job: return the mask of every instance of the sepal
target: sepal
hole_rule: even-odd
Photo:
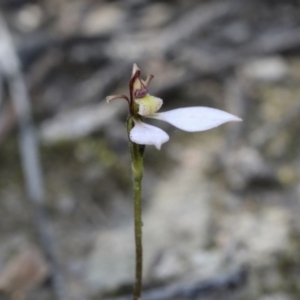
[[[236,116],[224,111],[212,108],[204,107],[189,107],[187,108],[180,108],[161,113],[157,113],[153,115],[149,115],[148,117],[158,119],[167,122],[176,127],[182,130],[189,132],[203,131],[211,129],[223,124],[227,122],[236,121],[243,121]]]

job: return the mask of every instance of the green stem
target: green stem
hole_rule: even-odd
[[[134,295],[133,300],[141,300],[142,282],[143,253],[142,242],[142,203],[141,192],[142,188],[143,166],[143,146],[133,143],[129,139],[130,143],[130,147],[132,160],[133,186],[134,192],[134,224],[135,238],[136,254],[135,277]],[[128,134],[134,125],[132,117],[128,117],[127,126]]]

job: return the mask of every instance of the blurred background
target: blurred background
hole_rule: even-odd
[[[128,83],[133,62],[137,63],[144,77],[148,74],[156,75],[150,86],[150,94],[164,99],[163,111],[177,107],[198,106],[216,107],[243,118],[243,123],[228,124],[207,132],[187,134],[164,123],[153,122],[170,134],[170,140],[160,151],[148,146],[145,151],[144,202],[144,299],[296,300],[300,298],[300,134],[300,2],[296,0],[177,0],[169,1],[131,0],[125,1],[85,0],[0,0],[0,288],[3,299],[79,300],[92,299],[130,299],[134,275],[133,213],[130,159],[125,124],[128,107],[124,101],[105,102],[105,96],[113,94],[128,94]]]

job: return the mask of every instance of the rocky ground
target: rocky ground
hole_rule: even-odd
[[[204,133],[185,133],[163,123],[157,124],[170,133],[171,139],[160,151],[148,146],[145,153],[144,202],[144,259],[145,299],[298,300],[300,293],[300,202],[300,151],[299,122],[300,110],[299,1],[176,1],[176,5],[167,1],[14,1],[0,0],[2,11],[12,33],[23,67],[34,110],[33,114],[39,137],[42,163],[46,186],[46,203],[61,268],[67,285],[70,300],[117,299],[130,295],[133,278],[134,252],[130,161],[125,129],[126,105],[121,102],[106,104],[104,100],[106,94],[126,93],[132,62],[137,62],[145,75],[150,72],[155,75],[150,92],[164,99],[163,111],[177,107],[200,105],[227,110],[243,118],[243,124],[229,124]],[[0,288],[13,299],[54,299],[49,281],[49,269],[37,240],[32,207],[27,199],[19,156],[16,120],[8,94],[5,87],[0,103]],[[14,271],[21,277],[19,281],[10,279]],[[27,272],[18,272],[20,263]]]

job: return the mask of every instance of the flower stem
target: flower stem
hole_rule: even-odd
[[[133,186],[134,192],[134,222],[135,242],[136,250],[135,273],[135,280],[134,293],[133,300],[141,300],[142,283],[143,259],[142,236],[142,203],[141,192],[142,188],[143,166],[143,146],[133,143],[129,139],[130,143],[130,147],[132,160]],[[127,126],[128,134],[134,125],[132,116],[127,119]]]
[[[141,216],[142,214],[141,191],[141,179],[140,181],[136,180],[134,180],[134,205],[135,233],[136,255],[136,268],[135,266],[136,272],[134,292],[134,300],[138,300],[141,298],[142,282],[143,249],[142,248],[142,220]]]

